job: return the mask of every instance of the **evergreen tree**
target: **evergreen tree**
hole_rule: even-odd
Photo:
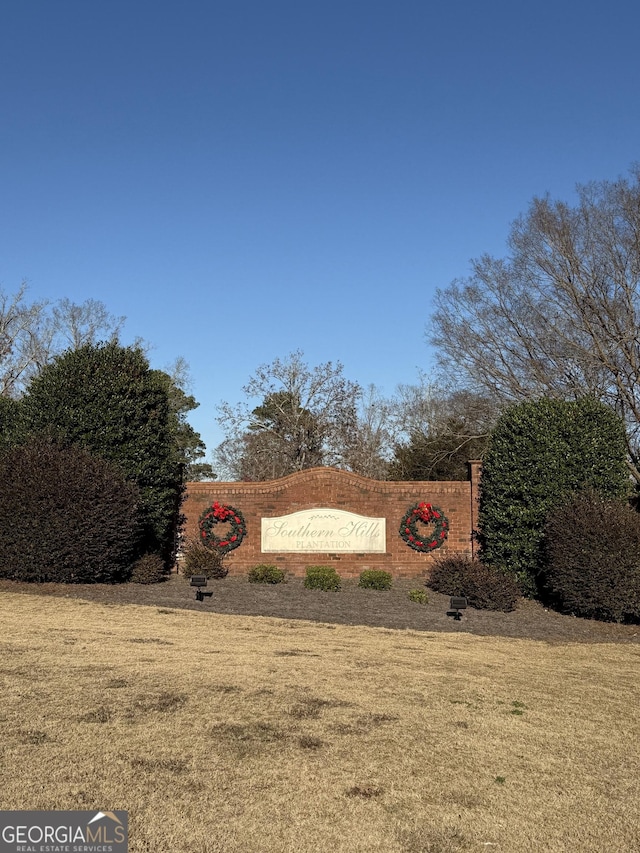
[[[182,468],[175,438],[176,421],[169,397],[167,375],[150,369],[146,357],[138,347],[124,347],[113,341],[100,344],[87,344],[58,356],[34,378],[22,403],[22,428],[26,435],[47,435],[63,446],[79,446],[115,465],[127,479],[137,485],[140,493],[140,553],[159,553],[168,565],[172,557],[182,492]]]
[[[531,595],[536,594],[538,577],[544,566],[543,536],[548,514],[571,494],[590,487],[603,498],[628,497],[632,487],[626,456],[626,436],[623,422],[608,406],[589,397],[574,402],[543,399],[511,406],[502,414],[491,436],[489,447],[483,462],[479,521],[483,561],[515,575],[524,592]]]

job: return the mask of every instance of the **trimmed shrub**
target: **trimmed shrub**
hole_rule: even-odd
[[[423,590],[419,589],[414,589],[409,591],[408,596],[409,600],[415,603],[425,605],[429,602],[429,598],[427,593]]]
[[[95,583],[121,582],[129,578],[138,540],[138,489],[110,464],[76,447],[64,448],[43,439],[36,439],[5,453],[0,458],[0,577],[32,582]]]
[[[386,571],[380,570],[363,570],[360,575],[358,586],[363,588],[381,590],[389,590],[392,586],[392,575]]]
[[[148,553],[139,558],[133,565],[130,582],[141,584],[154,584],[166,581],[169,572],[164,561],[160,555]]]
[[[207,547],[196,539],[186,539],[181,552],[183,557],[180,569],[182,574],[188,578],[194,575],[202,575],[211,579],[221,579],[227,576],[228,570],[224,565],[224,555],[220,555],[218,551]]]
[[[514,610],[521,595],[520,589],[512,576],[465,556],[448,556],[450,557],[436,558],[427,584],[432,590],[451,596],[466,596],[469,605],[477,609],[496,610],[506,612]]]
[[[588,397],[574,403],[545,399],[511,406],[501,416],[491,436],[490,445],[483,462],[479,517],[481,561],[514,575],[525,595],[537,594],[537,578],[544,564],[543,543],[544,529],[549,512],[573,492],[590,487],[606,498],[628,497],[630,489],[626,460],[626,439],[623,421],[609,408]]]
[[[269,564],[260,564],[253,567],[248,574],[248,581],[251,583],[278,584],[286,581],[285,572],[275,565]]]
[[[306,576],[304,582],[304,587],[308,589],[317,589],[327,591],[339,591],[341,584],[341,578],[333,567],[329,566],[308,566],[306,570]]]
[[[593,492],[575,494],[550,514],[545,532],[545,543],[547,562],[543,576],[545,597],[551,606],[563,612],[604,621],[640,622],[640,516],[624,502],[603,499]]]

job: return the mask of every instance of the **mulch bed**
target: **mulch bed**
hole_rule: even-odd
[[[640,626],[597,622],[548,611],[537,602],[521,600],[516,610],[510,613],[467,609],[459,623],[446,615],[450,597],[428,590],[429,604],[421,605],[408,600],[408,590],[422,587],[420,580],[397,580],[390,591],[377,591],[358,588],[356,580],[345,580],[339,593],[304,589],[302,578],[290,579],[288,583],[276,585],[251,584],[243,576],[210,581],[208,588],[214,595],[202,602],[195,601],[195,592],[184,577],[173,574],[165,583],[150,585],[129,584],[113,585],[94,585],[32,584],[0,580],[0,591],[82,599],[108,604],[134,604],[173,609],[185,609],[224,614],[273,617],[290,620],[308,620],[332,624],[359,625],[430,632],[463,632],[477,635],[522,638],[558,643],[572,642],[591,643],[640,643]]]

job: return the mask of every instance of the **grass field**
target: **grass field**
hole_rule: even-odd
[[[640,646],[636,644],[548,644],[534,641],[332,625],[135,606],[110,606],[70,599],[1,593],[0,809],[124,809],[128,810],[132,853],[444,853],[459,851],[560,851],[610,853],[640,851]]]

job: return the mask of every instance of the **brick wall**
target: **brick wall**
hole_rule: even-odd
[[[450,524],[448,539],[435,553],[440,556],[450,552],[473,554],[473,532],[477,526],[477,495],[480,467],[476,462],[470,464],[471,479],[466,482],[396,482],[371,480],[352,473],[330,468],[316,468],[290,475],[281,479],[263,482],[189,483],[183,510],[187,518],[185,535],[197,538],[199,516],[213,501],[234,506],[242,512],[247,524],[247,534],[241,546],[229,553],[226,563],[231,574],[243,574],[260,562],[273,563],[295,575],[304,576],[307,564],[332,564],[342,577],[355,577],[365,568],[384,569],[398,578],[410,578],[424,575],[433,561],[433,555],[417,552],[407,546],[398,534],[401,518],[412,504],[425,501],[442,509]],[[386,519],[386,553],[261,553],[261,519],[319,507],[341,509],[361,515]],[[226,529],[221,523],[221,533]]]

